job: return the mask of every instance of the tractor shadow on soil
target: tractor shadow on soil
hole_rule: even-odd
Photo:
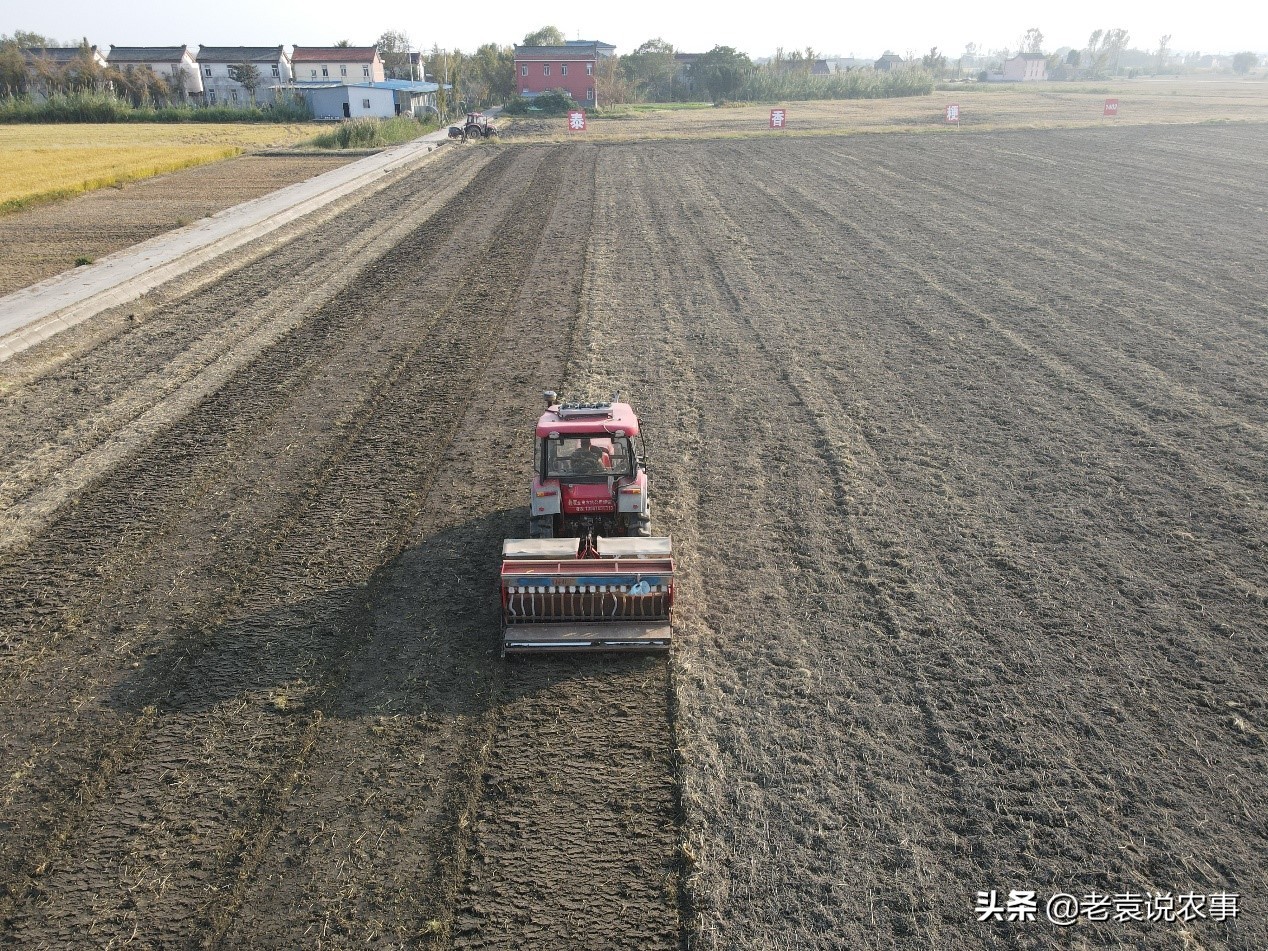
[[[152,707],[158,714],[206,712],[245,702],[284,717],[320,711],[324,716],[350,719],[416,715],[479,717],[493,707],[547,693],[565,681],[662,670],[665,658],[648,655],[579,654],[501,658],[498,580],[502,539],[524,534],[525,510],[518,505],[475,518],[418,540],[375,569],[361,585],[333,585],[316,596],[294,600],[280,587],[248,592],[244,600],[268,603],[264,610],[231,609],[232,620],[216,628],[193,627],[169,640],[111,692],[111,706],[135,714]],[[311,577],[321,569],[314,565],[305,586],[320,587]],[[345,566],[333,566],[335,571],[346,576]]]

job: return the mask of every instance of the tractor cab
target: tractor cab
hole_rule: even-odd
[[[592,403],[558,403],[553,392],[547,394],[550,404],[538,420],[535,436],[534,473],[530,503],[530,535],[534,538],[576,537],[584,539],[616,536],[647,537],[651,532],[646,473],[639,421],[630,404],[618,402]]]

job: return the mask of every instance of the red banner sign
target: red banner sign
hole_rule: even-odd
[[[1106,117],[1116,117],[1118,114],[1119,101],[1115,98],[1113,99],[1106,99],[1104,103],[1104,110],[1103,115]]]
[[[950,104],[945,107],[945,121],[949,123],[958,123],[960,120],[960,106],[957,104]]]
[[[787,110],[784,108],[772,108],[770,112],[769,127],[772,129],[781,129],[786,128],[787,116]]]
[[[586,131],[586,114],[584,110],[572,110],[568,112],[568,127],[571,132]]]

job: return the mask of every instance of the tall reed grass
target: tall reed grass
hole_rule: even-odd
[[[420,121],[404,115],[387,119],[371,118],[359,118],[344,121],[328,132],[319,135],[313,140],[316,147],[328,149],[374,148],[407,142],[435,128],[435,123]]]
[[[855,70],[820,76],[775,73],[770,71],[758,71],[748,78],[735,96],[737,101],[769,102],[826,99],[878,99],[928,95],[933,92],[934,82],[932,75],[922,70],[906,69],[887,72],[867,70]]]
[[[78,93],[66,95],[56,95],[40,103],[24,97],[0,97],[0,123],[17,124],[50,123],[232,123],[255,122],[298,122],[311,120],[311,113],[304,104],[291,102],[273,103],[263,106],[240,108],[224,106],[134,106],[126,101],[104,93]]]

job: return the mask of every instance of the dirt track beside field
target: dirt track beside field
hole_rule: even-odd
[[[1253,949],[1268,943],[1257,897],[1268,893],[1265,792],[1268,468],[1268,279],[1261,265],[1268,180],[1263,126],[455,149],[362,201],[349,201],[244,252],[242,269],[210,264],[135,307],[104,315],[0,365],[0,760],[0,936],[19,945],[520,948],[995,948],[1081,944]],[[496,578],[500,539],[523,531],[530,428],[545,387],[583,395],[624,394],[646,417],[657,528],[673,535],[682,574],[673,658],[498,658]],[[975,892],[1240,891],[1244,917],[1232,923],[975,924]]]
[[[249,155],[105,189],[4,216],[5,254],[0,263],[0,295],[4,295],[74,267],[81,257],[93,261],[254,198],[347,164],[352,157],[308,155],[294,157]]]

